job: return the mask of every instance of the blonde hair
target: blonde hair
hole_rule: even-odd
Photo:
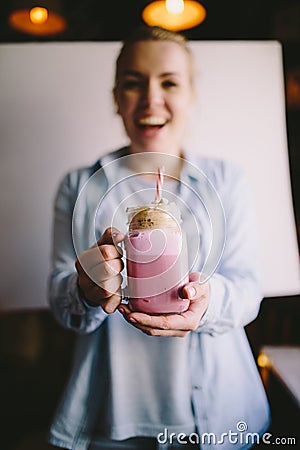
[[[187,38],[183,34],[165,29],[161,27],[155,26],[148,26],[144,25],[138,28],[123,41],[123,44],[116,60],[115,79],[115,84],[114,88],[116,88],[119,77],[121,64],[129,48],[134,44],[141,41],[145,41],[149,40],[156,41],[167,41],[176,43],[181,46],[188,56],[190,61],[191,71],[191,83],[193,84],[194,73],[194,69],[193,58],[189,47]]]

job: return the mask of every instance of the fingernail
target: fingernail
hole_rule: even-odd
[[[132,323],[137,323],[137,320],[135,318],[131,317],[130,316],[129,321]]]
[[[119,308],[118,309],[121,314],[123,314],[125,313],[125,309],[121,307]]]
[[[189,286],[188,288],[187,286],[187,290],[188,296],[189,298],[193,298],[196,294],[196,290],[193,286]]]

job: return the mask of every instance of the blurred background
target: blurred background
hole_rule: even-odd
[[[1,447],[5,450],[41,450],[48,447],[42,442],[67,377],[70,366],[75,336],[57,325],[48,309],[0,312],[0,395],[2,408],[0,413]],[[181,31],[191,40],[199,41],[250,40],[277,40],[282,44],[285,93],[286,119],[292,192],[299,250],[300,232],[300,2],[296,0],[216,0],[200,1],[207,13],[203,23]],[[11,0],[0,4],[0,44],[37,42],[120,41],[134,28],[144,22],[142,16],[144,8],[151,2],[142,0],[117,0],[110,2],[95,0],[76,0],[28,2]],[[264,298],[258,318],[245,328],[269,396],[273,418],[270,431],[276,436],[295,436],[299,427],[300,381],[300,332],[299,295],[284,297]],[[49,30],[45,24],[36,29],[22,14],[18,16],[17,12],[34,6],[44,6],[57,14],[57,20]]]

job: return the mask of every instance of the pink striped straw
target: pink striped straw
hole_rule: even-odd
[[[156,182],[156,188],[155,203],[159,203],[161,201],[162,195],[162,190],[164,175],[163,176],[164,169],[163,167],[159,167],[158,170]]]

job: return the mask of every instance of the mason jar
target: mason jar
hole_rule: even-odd
[[[182,297],[182,288],[188,281],[188,261],[186,237],[181,227],[180,212],[175,203],[161,202],[160,203],[143,206],[127,208],[128,224],[128,232],[125,241],[127,280],[127,297],[131,310],[153,314],[162,314],[181,313],[187,310],[189,306],[189,300]]]

